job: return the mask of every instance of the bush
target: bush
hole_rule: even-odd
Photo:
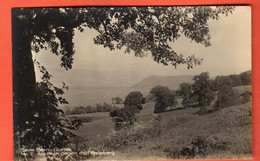
[[[114,131],[109,137],[104,140],[103,139],[103,144],[107,149],[108,150],[112,150],[119,149],[122,147],[136,145],[140,145],[137,147],[141,148],[143,147],[139,144],[143,141],[141,140],[147,140],[152,137],[156,137],[161,136],[165,129],[165,126],[162,125],[161,118],[160,116],[156,116],[150,124],[144,124],[141,122],[136,122],[130,127],[125,127],[118,131]]]
[[[242,103],[246,103],[251,101],[251,93],[248,91],[247,91],[243,93],[242,96]]]
[[[140,125],[135,124],[137,125],[130,127],[132,128],[123,128],[119,131],[116,131],[109,136],[104,142],[104,146],[110,150],[118,149],[123,146],[133,145],[137,145],[138,144],[147,137],[146,132],[145,134],[144,126]]]
[[[211,137],[201,136],[197,136],[197,137],[190,142],[190,143],[183,147],[179,149],[169,149],[169,148],[164,150],[167,154],[167,156],[174,159],[182,157],[187,158],[194,158],[200,156],[200,157],[203,156],[204,157],[213,153],[219,152],[220,151],[224,151],[228,149],[228,143],[225,141],[221,140],[217,137],[213,138]]]

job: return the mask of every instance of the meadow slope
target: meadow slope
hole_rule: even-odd
[[[153,159],[236,159],[252,158],[252,102],[222,109],[208,114],[202,115],[195,114],[200,108],[191,108],[181,109],[181,99],[178,99],[178,106],[160,114],[153,114],[155,102],[149,102],[145,104],[143,110],[137,114],[138,120],[136,124],[133,128],[127,129],[117,132],[113,131],[114,124],[108,112],[100,113],[95,113],[76,115],[79,117],[89,116],[93,117],[93,122],[85,123],[76,134],[87,140],[89,148],[96,151],[113,151],[117,154],[115,156],[97,157],[91,158],[96,160],[105,159]],[[252,90],[251,85],[247,86],[234,87],[241,93]],[[212,107],[207,108],[212,110]]]
[[[107,145],[101,150],[111,151],[115,151],[116,155],[112,156],[93,158],[96,159],[185,159],[189,158],[198,159],[233,159],[237,158],[242,159],[252,157],[252,120],[251,102],[248,103],[223,109],[206,115],[200,116],[195,114],[199,108],[191,108],[167,112],[161,114],[161,120],[158,122],[141,122],[134,128],[130,130],[117,133],[115,137],[106,138],[98,143]],[[186,148],[195,148],[195,156],[184,153]],[[124,144],[119,143],[123,140],[128,142]]]

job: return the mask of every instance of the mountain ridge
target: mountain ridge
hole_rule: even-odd
[[[194,75],[187,75],[169,76],[164,76],[152,75],[154,76],[150,76],[140,81],[132,86],[127,90],[131,91],[130,90],[134,91],[133,90],[142,92],[144,94],[148,94],[151,88],[152,88],[159,85],[161,86],[165,86],[172,90],[176,90],[178,89],[180,84],[185,82],[190,83],[192,83]]]

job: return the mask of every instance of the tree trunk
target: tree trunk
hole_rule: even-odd
[[[18,15],[13,12],[12,15],[12,49],[13,71],[13,108],[14,114],[13,112],[14,122],[14,132],[19,131],[20,128],[22,128],[23,124],[24,117],[25,117],[22,109],[26,108],[30,106],[30,102],[34,92],[35,83],[36,81],[31,49],[31,43],[33,36],[30,31],[30,27],[26,21],[19,18],[18,19]]]

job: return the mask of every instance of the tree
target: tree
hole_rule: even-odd
[[[252,75],[251,70],[250,71],[244,72],[239,74],[240,77],[243,85],[250,85],[252,81],[251,79]]]
[[[97,112],[96,108],[92,106],[89,105],[85,107],[86,114],[87,113],[92,113]]]
[[[124,127],[128,127],[134,124],[134,123],[137,119],[136,117],[136,113],[138,113],[143,109],[142,105],[143,97],[142,93],[138,91],[133,91],[135,92],[130,92],[126,97],[124,103],[124,108],[117,108],[114,110],[110,112],[110,116],[114,119],[112,119],[115,123],[115,130],[119,130],[123,128]]]
[[[77,106],[79,107],[75,107],[72,111],[72,114],[85,114],[86,112],[85,108],[82,106]]]
[[[209,106],[214,99],[214,94],[212,90],[211,90],[209,78],[209,74],[208,72],[204,72],[199,75],[194,76],[193,80],[194,80],[193,88],[194,92],[194,94],[197,98],[198,104],[200,107],[205,108],[207,106]]]
[[[232,85],[233,87],[242,85],[242,82],[240,76],[236,74],[233,74],[229,76],[232,81]]]
[[[123,102],[123,100],[119,97],[115,97],[114,100],[115,100],[115,104],[122,104]]]
[[[217,100],[215,104],[215,108],[218,109],[229,107],[235,105],[237,105],[241,103],[241,100],[239,92],[236,90],[232,89],[232,85],[231,87],[230,84],[224,84],[219,90]]]
[[[115,130],[118,130],[116,131],[123,129],[121,128],[126,128],[133,125],[136,120],[136,115],[135,117],[136,111],[134,110],[130,107],[125,107],[123,108],[114,110],[110,112],[110,116],[112,117],[113,122],[115,122]]]
[[[215,86],[217,91],[220,91],[223,87],[228,86],[229,86],[231,89],[233,85],[232,80],[229,76],[217,76],[215,79]]]
[[[103,111],[103,107],[99,102],[98,104],[97,102],[96,107],[97,112],[105,112]]]
[[[102,7],[96,8],[92,7],[84,8],[73,8],[69,7],[65,8],[17,8],[12,10],[13,68],[13,90],[14,112],[14,132],[20,133],[32,128],[25,125],[31,118],[34,114],[34,108],[30,112],[26,109],[32,105],[32,100],[35,95],[36,83],[34,66],[34,62],[32,58],[32,51],[38,53],[41,49],[48,48],[54,54],[61,57],[61,66],[67,70],[72,69],[74,50],[73,38],[75,29],[82,31],[87,28],[95,29],[99,33],[94,40],[95,44],[102,45],[109,48],[110,50],[119,49],[125,46],[127,52],[133,51],[135,55],[141,57],[145,56],[147,52],[151,53],[155,61],[166,65],[170,64],[174,66],[181,64],[187,64],[187,68],[192,68],[195,64],[200,64],[201,60],[193,55],[186,58],[172,50],[168,42],[173,42],[179,38],[181,34],[198,43],[208,46],[210,45],[210,33],[207,23],[209,19],[219,19],[221,14],[229,15],[235,8],[231,6],[217,6],[214,9],[208,6],[191,6],[189,7]],[[25,111],[29,112],[25,118]],[[56,109],[59,105],[55,104]]]
[[[209,79],[209,81],[210,89],[214,91],[214,92],[217,91],[217,88],[215,79]]]
[[[157,86],[153,88],[152,88],[150,92],[150,94],[152,94],[156,96],[156,102],[155,106],[154,113],[160,113],[165,111],[168,106],[173,106],[177,104],[176,99],[175,101],[175,96],[172,90],[171,92],[170,89],[167,87],[161,86]]]
[[[131,92],[125,97],[124,106],[127,107],[132,108],[134,111],[139,112],[143,109],[142,102],[143,104],[143,95],[142,93],[138,91],[133,91],[135,92]]]
[[[103,112],[110,112],[112,110],[112,106],[104,102],[103,105]]]
[[[215,108],[223,108],[228,107],[242,103],[241,102],[240,95],[237,90],[236,92],[233,88],[234,84],[233,85],[234,80],[240,80],[236,78],[237,77],[233,75],[231,76],[217,76],[215,80],[216,88],[218,92],[218,95],[217,100],[215,103]],[[237,81],[236,83],[238,83]]]
[[[178,92],[179,95],[183,98],[182,103],[182,104],[184,107],[188,107],[189,106],[195,102],[193,95],[193,91],[192,86],[190,83],[183,83],[178,86],[180,86]]]

